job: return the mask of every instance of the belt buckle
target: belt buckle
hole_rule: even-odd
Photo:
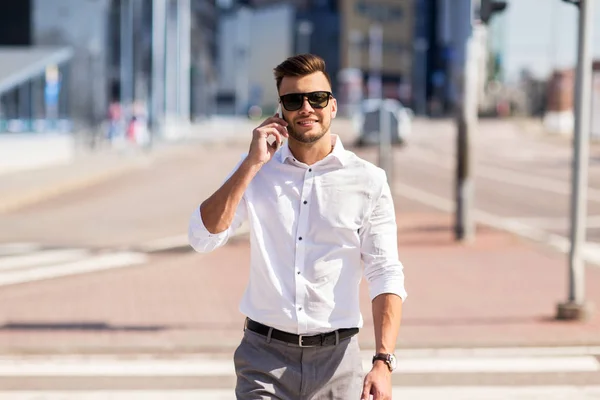
[[[302,343],[303,339],[304,336],[308,336],[309,335],[299,335],[299,338],[298,343],[299,347],[307,347],[305,348],[312,347],[317,347],[317,345],[305,345]]]

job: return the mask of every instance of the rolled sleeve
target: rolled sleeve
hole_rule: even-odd
[[[210,233],[204,225],[200,212],[200,207],[196,207],[189,221],[188,234],[188,240],[191,247],[198,252],[204,253],[212,251],[217,248],[220,247],[226,243],[229,237],[230,228],[224,231],[216,234]]]
[[[408,297],[405,288],[405,281],[402,262],[399,262],[397,240],[397,228],[393,201],[390,189],[384,174],[384,180],[380,195],[376,200],[372,211],[360,234],[361,240],[361,255],[364,265],[364,274],[369,286],[369,292],[371,300],[381,294],[388,293],[398,295],[403,301]]]
[[[230,237],[242,224],[247,218],[247,208],[244,196],[238,206],[232,223],[227,230],[215,234],[208,231],[203,222],[200,210],[200,206],[196,207],[190,218],[188,228],[188,241],[191,247],[197,252],[206,253],[214,250],[224,245]],[[244,154],[236,166],[228,175],[225,181],[235,172],[243,160],[247,156]]]

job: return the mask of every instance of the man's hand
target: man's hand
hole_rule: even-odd
[[[288,125],[286,121],[276,116],[274,116],[267,119],[259,126],[253,130],[253,135],[247,159],[250,162],[254,164],[262,165],[270,160],[282,142],[284,137],[288,137],[286,126]],[[273,137],[274,141],[269,145],[269,137]]]
[[[374,364],[372,369],[365,378],[363,386],[363,391],[361,395],[361,400],[370,400],[370,394],[373,400],[392,400],[392,393],[391,372],[386,364],[382,361],[378,360]]]

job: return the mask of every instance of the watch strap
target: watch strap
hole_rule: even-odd
[[[390,361],[391,355],[392,354],[384,353],[378,353],[373,356],[372,363],[376,363],[374,362],[378,360],[384,361],[390,370],[391,372],[392,370],[392,366]]]

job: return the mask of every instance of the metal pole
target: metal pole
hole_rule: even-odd
[[[153,0],[152,5],[152,65],[151,96],[151,122],[152,128],[151,139],[155,139],[157,135],[162,135],[163,124],[165,108],[165,58],[166,0]]]
[[[190,78],[191,68],[191,5],[190,0],[179,0],[178,16],[179,54],[179,79],[178,86],[180,91],[179,95],[178,108],[179,116],[183,122],[190,122],[190,104],[191,82]]]
[[[569,291],[567,303],[558,305],[558,319],[585,319],[589,311],[588,306],[584,304],[585,266],[582,253],[586,235],[587,198],[591,105],[592,65],[591,42],[593,15],[593,4],[595,0],[580,0],[579,6],[578,55],[575,89],[575,123],[573,153],[571,214],[571,246],[569,256]]]
[[[121,47],[120,52],[120,100],[122,109],[131,112],[131,107],[133,100],[133,43],[133,17],[131,0],[121,0],[120,38]],[[121,114],[125,117],[128,112],[124,112]]]
[[[475,229],[472,213],[474,192],[473,188],[472,167],[473,162],[472,149],[472,139],[473,129],[477,116],[477,106],[475,89],[477,69],[477,55],[473,38],[472,19],[472,5],[471,0],[463,0],[457,3],[457,10],[463,17],[467,16],[469,24],[459,23],[455,32],[455,47],[462,47],[463,55],[460,59],[460,63],[455,71],[456,87],[459,93],[456,110],[457,128],[457,151],[455,199],[456,203],[455,238],[459,241],[467,242],[474,239]],[[464,21],[465,17],[459,20]]]
[[[238,68],[236,75],[236,90],[235,111],[237,116],[243,116],[247,115],[247,108],[250,102],[249,95],[249,83],[250,79],[249,75],[250,65],[250,37],[251,33],[250,28],[252,13],[249,8],[243,6],[237,11],[236,44],[236,61]]]
[[[370,71],[368,81],[368,97],[374,99],[379,99],[383,98],[382,87],[382,79],[383,49],[383,30],[381,25],[377,24],[370,25],[369,34],[369,61]]]
[[[414,95],[415,113],[418,114],[423,115],[427,113],[427,93],[426,89],[427,81],[427,54],[429,47],[429,43],[427,39],[422,37],[416,39],[413,46],[415,58],[414,61],[417,67],[415,72],[416,76],[416,88]]]
[[[388,107],[388,101],[381,99],[381,105],[379,111],[379,125],[380,129],[378,153],[379,162],[378,160],[379,167],[385,171],[390,187],[392,184],[393,163],[391,125],[391,114],[393,111],[394,107],[390,105]]]
[[[379,99],[379,130],[378,165],[385,171],[388,178],[388,182],[391,182],[392,164],[391,122],[389,112],[387,109],[387,103],[384,98],[382,84],[383,48],[383,30],[382,26],[378,24],[373,24],[369,30],[369,63],[370,69],[368,85],[370,99]]]

